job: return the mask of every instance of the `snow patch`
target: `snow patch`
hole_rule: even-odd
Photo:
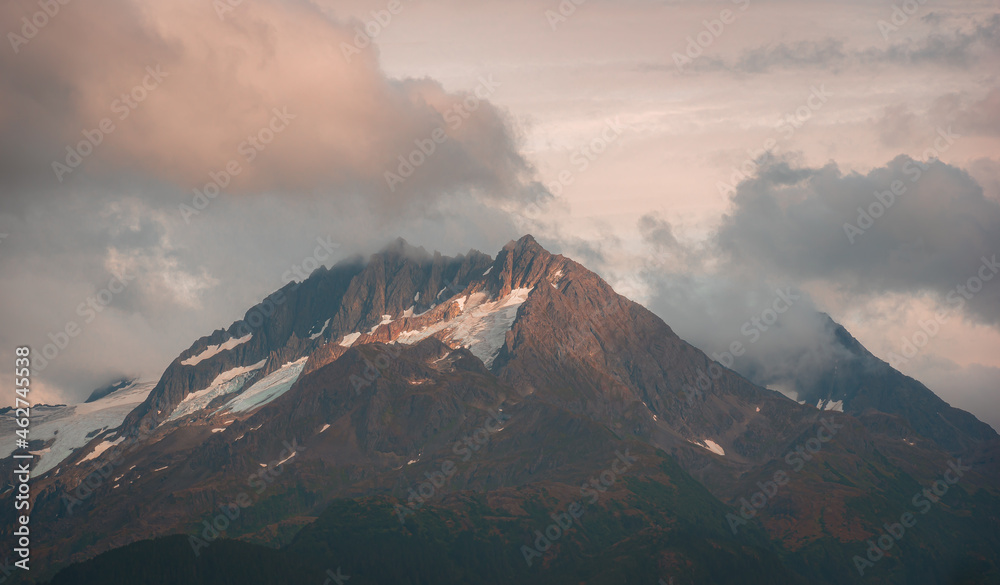
[[[445,330],[444,339],[457,342],[466,347],[489,367],[498,354],[515,319],[519,308],[526,300],[532,288],[518,288],[502,298],[486,302],[486,295],[482,292],[455,300],[462,309],[461,313],[450,321],[437,323],[419,330],[402,332],[395,341],[406,344],[412,344]]]
[[[761,410],[759,406],[757,407],[756,408],[756,412],[760,412],[760,410]]]
[[[328,327],[330,323],[332,318],[331,319],[327,319],[320,331],[317,333],[310,335],[310,339],[313,340],[321,337]]]
[[[226,430],[225,428],[213,428],[212,431],[212,433],[217,433],[222,432]]]
[[[401,332],[397,337],[395,341],[396,342],[407,344],[411,344],[428,336],[422,334],[429,329],[427,327],[417,330],[410,330]]]
[[[319,432],[319,433],[323,433],[325,431],[329,428],[330,428],[330,424],[325,424],[321,429]]]
[[[72,454],[74,450],[82,447],[92,440],[94,430],[118,427],[129,412],[146,399],[156,382],[143,382],[132,384],[91,403],[57,407],[37,407],[32,409],[31,438],[45,441],[55,439],[47,450],[41,450],[31,476],[37,478],[54,468]],[[0,417],[0,458],[8,456],[15,450],[17,437],[15,419],[11,416]]]
[[[843,401],[825,401],[821,399],[817,402],[816,408],[822,410],[843,412]]]
[[[725,452],[723,448],[718,444],[712,440],[706,439],[704,442],[700,441],[693,441],[689,440],[691,443],[706,449],[721,456],[725,456]]]
[[[483,274],[484,277],[488,275],[491,271],[493,266],[491,265]]]
[[[483,361],[486,367],[490,367],[504,343],[506,334],[510,329],[516,317],[519,308],[526,300],[532,288],[517,288],[506,296],[493,302],[487,302],[471,308],[454,329],[450,338],[463,344],[475,355]]]
[[[707,449],[721,456],[725,456],[725,451],[720,445],[713,441],[709,439],[705,439],[704,443]]]
[[[248,341],[252,338],[252,332],[241,338],[231,338],[223,343],[209,346],[199,354],[185,359],[180,363],[183,365],[193,366],[220,353],[220,352],[230,350]]]
[[[216,397],[238,392],[255,371],[262,369],[266,363],[266,359],[250,366],[238,367],[219,374],[207,388],[189,394],[181,401],[167,420],[172,421],[197,412],[207,407]]]
[[[361,336],[361,332],[356,332],[345,335],[344,338],[338,343],[344,347],[351,347],[354,342]]]
[[[392,315],[384,314],[381,321],[370,329],[369,334],[374,334],[375,332],[380,326],[389,324],[393,322]]]
[[[232,412],[245,412],[269,403],[290,389],[302,372],[308,357],[304,357],[294,362],[286,363],[279,369],[255,383],[248,389],[225,405],[219,410],[228,410]]]
[[[152,470],[153,472],[157,472],[168,468],[168,466],[165,466]]]
[[[281,465],[283,464],[292,458],[296,456],[297,452],[294,452],[286,458],[282,460],[277,463],[276,467]]]
[[[122,442],[125,437],[123,436],[113,442],[106,440],[96,446],[93,451],[79,461],[77,465],[96,458],[106,451],[110,448]]]

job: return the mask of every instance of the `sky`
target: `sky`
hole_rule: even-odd
[[[313,259],[328,265],[356,253],[371,254],[396,237],[449,255],[478,249],[490,254],[524,233],[596,271],[621,292],[653,309],[684,338],[713,353],[741,340],[751,348],[733,367],[785,392],[833,356],[822,312],[843,325],[873,353],[926,384],[947,401],[1000,428],[1000,278],[992,279],[1000,233],[1000,2],[627,1],[428,0],[362,1],[240,0],[68,2],[49,16],[34,1],[13,0],[0,9],[0,299],[0,351],[53,345],[33,374],[35,402],[81,402],[95,388],[125,374],[155,377],[194,340],[239,318],[247,308],[287,282],[288,271]],[[766,329],[753,323],[784,297],[791,307]]]

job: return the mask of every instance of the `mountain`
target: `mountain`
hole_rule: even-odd
[[[844,352],[839,352],[826,371],[822,372],[814,385],[800,389],[799,398],[811,404],[842,402],[845,411],[862,418],[868,413],[883,413],[901,417],[916,431],[951,452],[957,454],[968,453],[984,443],[997,438],[996,431],[969,413],[950,406],[920,382],[901,373],[872,354],[842,326],[825,315],[828,328]]]
[[[120,426],[127,415],[146,398],[153,388],[153,383],[134,380],[99,399],[89,400],[84,404],[51,406],[36,404],[31,407],[31,415],[29,448],[38,458],[33,469],[33,477],[41,476],[55,468],[68,457],[87,445],[99,434],[107,434]],[[15,449],[18,436],[14,433],[19,428],[12,413],[0,418],[0,454],[5,458],[0,461],[0,472],[13,471],[14,462],[11,455]]]
[[[818,409],[752,383],[682,340],[658,316],[617,293],[596,274],[525,236],[491,257],[475,250],[452,259],[397,241],[367,260],[354,257],[274,292],[237,322],[198,340],[178,356],[117,426],[103,427],[34,480],[33,556],[43,570],[32,576],[54,582],[240,583],[321,582],[342,569],[356,583],[695,583],[1000,583],[1000,496],[997,492],[997,434],[970,415],[926,396],[929,391],[870,356],[855,340],[857,355],[811,390],[819,405],[841,400],[843,412]],[[889,538],[889,552],[867,562],[869,543]],[[14,526],[11,502],[2,502],[0,532]],[[918,514],[919,523],[895,529],[906,512]],[[918,500],[925,488],[946,490]]]
[[[115,381],[103,387],[96,389],[90,394],[85,403],[90,403],[105,397],[114,392],[133,386],[138,380],[138,378],[129,378],[125,377]]]

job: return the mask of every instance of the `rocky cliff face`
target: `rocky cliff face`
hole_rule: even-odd
[[[473,276],[491,261],[489,257],[476,251],[454,258],[432,255],[398,240],[365,263],[359,258],[342,262],[330,270],[319,268],[305,282],[288,284],[248,311],[242,320],[197,341],[169,366],[144,404],[130,415],[123,426],[123,434],[133,438],[147,433],[168,418],[177,405],[191,393],[208,386],[223,372],[267,361],[245,385],[249,386],[287,363],[313,354],[316,350],[355,332],[367,331],[381,323],[384,315],[400,315],[407,310],[419,313],[439,304],[466,286]]]

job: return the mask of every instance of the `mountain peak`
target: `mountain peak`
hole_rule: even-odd
[[[398,237],[382,248],[376,255],[393,256],[403,256],[421,260],[431,257],[424,247],[411,246],[403,237]]]
[[[551,273],[555,273],[559,269],[553,265],[556,257],[543,248],[532,235],[528,234],[515,241],[510,241],[499,252],[494,262],[495,269],[490,276],[491,288],[502,296],[509,294],[513,289],[534,287],[537,282]],[[564,260],[561,256],[558,260]]]
[[[527,250],[548,252],[537,241],[532,234],[526,234],[516,241],[512,240],[507,243],[502,249],[505,250],[510,250],[527,251]]]

